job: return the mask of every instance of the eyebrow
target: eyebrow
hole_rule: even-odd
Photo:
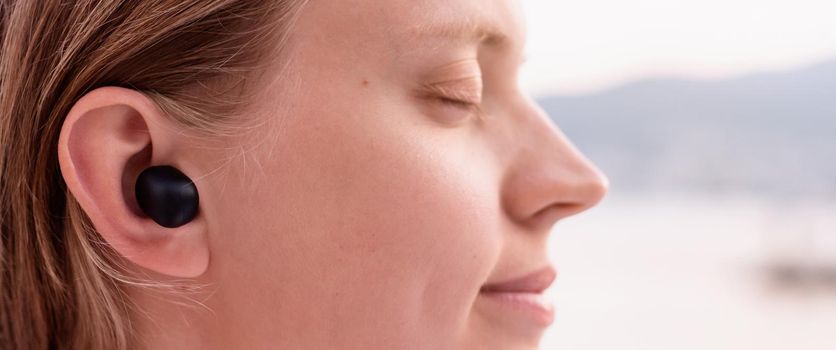
[[[510,40],[508,35],[503,32],[496,23],[485,19],[465,19],[461,20],[438,22],[432,22],[416,27],[415,30],[416,34],[423,36],[439,37],[448,39],[479,43],[491,46],[500,46]]]

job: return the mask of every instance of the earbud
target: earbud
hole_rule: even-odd
[[[174,228],[184,225],[193,219],[198,212],[199,198],[196,186],[187,176],[172,166],[154,166],[146,169],[138,176],[135,187],[136,198],[139,206],[147,215],[160,225],[169,228]]]

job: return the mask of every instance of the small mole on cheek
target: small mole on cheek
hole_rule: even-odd
[[[368,87],[369,85],[369,81],[365,79],[362,81],[362,85],[365,87]]]

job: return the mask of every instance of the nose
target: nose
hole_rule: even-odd
[[[609,182],[605,175],[580,152],[557,127],[540,107],[527,99],[518,116],[516,125],[521,128],[515,140],[516,148],[510,160],[511,164],[503,180],[503,207],[507,214],[516,222],[538,232],[547,231],[559,220],[586,210],[601,201],[608,191]]]

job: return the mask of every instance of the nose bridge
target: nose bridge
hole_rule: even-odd
[[[559,219],[581,212],[595,205],[605,196],[609,185],[606,176],[579,151],[550,119],[542,109],[526,97],[516,110],[514,127],[521,128],[516,133],[517,139],[512,141],[517,147],[510,161],[503,186],[503,204],[508,215],[516,221],[539,230],[547,230]]]

